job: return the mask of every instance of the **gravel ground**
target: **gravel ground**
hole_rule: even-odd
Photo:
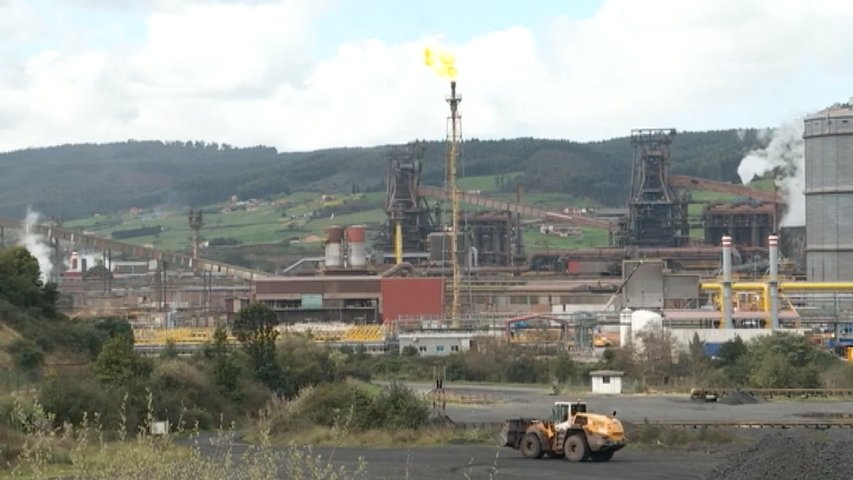
[[[853,478],[853,432],[841,430],[822,432],[801,431],[769,434],[764,436],[754,445],[744,450],[728,455],[723,462],[706,475],[706,480],[757,480],[761,479],[786,480],[816,479],[827,480],[840,480]]]

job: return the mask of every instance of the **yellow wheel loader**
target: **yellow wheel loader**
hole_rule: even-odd
[[[625,446],[626,441],[622,424],[614,415],[587,413],[586,404],[581,402],[555,402],[551,420],[545,420],[524,418],[512,419],[505,422],[501,435],[505,446],[520,450],[523,456],[529,458],[541,458],[546,455],[550,457],[563,457],[572,462],[584,462],[590,460],[598,462],[605,462],[610,460],[615,452]]]

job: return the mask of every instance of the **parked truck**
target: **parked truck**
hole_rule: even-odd
[[[520,450],[523,456],[529,458],[541,458],[545,456],[563,458],[573,462],[584,462],[588,460],[599,462],[609,461],[616,451],[625,446],[626,440],[622,423],[615,417],[616,411],[611,415],[588,413],[584,402],[555,402],[552,412],[552,419],[546,420],[527,418],[510,419],[505,422],[502,433],[502,438],[505,446]]]

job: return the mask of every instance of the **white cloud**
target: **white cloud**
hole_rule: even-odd
[[[46,17],[22,0],[0,0],[0,51],[7,60],[0,69],[0,150],[67,142],[157,138],[162,139],[202,139],[239,145],[270,144],[285,150],[401,142],[416,138],[443,138],[447,86],[420,63],[422,46],[441,39],[414,36],[404,42],[388,43],[378,31],[372,40],[354,40],[338,45],[322,58],[316,57],[319,28],[335,1],[284,0],[215,2],[164,0],[121,2],[122,7],[139,18],[144,37],[119,44],[100,43],[75,22],[45,24],[43,18],[58,19],[62,10]],[[609,0],[590,19],[554,18],[546,25],[495,25],[490,33],[445,46],[457,54],[465,137],[491,138],[526,136],[593,139],[626,135],[631,128],[657,126],[696,129],[770,125],[848,97],[853,58],[845,52],[853,40],[853,3],[845,1],[653,1]],[[74,0],[66,9],[119,9],[117,2]],[[379,14],[365,4],[365,15]]]

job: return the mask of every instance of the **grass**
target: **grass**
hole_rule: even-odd
[[[160,436],[149,436],[147,427],[154,418],[149,393],[147,418],[134,437],[127,437],[125,422],[118,425],[116,441],[106,442],[105,437],[115,435],[98,422],[90,423],[86,421],[75,427],[68,425],[52,428],[54,417],[36,404],[29,412],[19,405],[10,419],[23,437],[13,465],[0,465],[9,469],[1,472],[5,477],[30,479],[65,478],[82,478],[95,480],[159,478],[182,479],[243,479],[248,480],[276,478],[326,479],[365,478],[367,464],[362,460],[353,468],[332,464],[331,459],[312,454],[311,448],[291,445],[284,449],[274,449],[266,431],[259,430],[256,444],[246,447],[245,452],[238,456],[234,452],[236,434],[233,429],[220,429],[213,437],[201,439],[197,431],[191,432],[188,439],[184,440],[186,432],[180,431]],[[202,452],[204,442],[209,443]],[[126,418],[122,408],[122,419]]]
[[[680,451],[694,451],[711,452],[719,450],[726,445],[746,440],[727,429],[690,429],[667,427],[645,424],[636,424],[624,423],[625,434],[629,441],[626,448],[641,450]]]
[[[451,426],[443,426],[425,427],[414,430],[399,429],[395,430],[376,429],[359,432],[349,432],[342,436],[339,431],[334,428],[316,426],[312,428],[301,430],[297,437],[290,432],[271,436],[270,440],[273,445],[292,445],[295,437],[299,439],[298,445],[337,446],[346,447],[381,448],[404,447],[431,447],[454,444],[493,445],[495,432],[482,429],[457,429]],[[248,440],[255,441],[254,437]]]
[[[323,201],[319,194],[308,192],[297,192],[277,199],[253,210],[235,210],[227,213],[223,211],[224,204],[205,207],[205,211],[216,209],[216,213],[206,213],[201,233],[205,239],[232,238],[246,245],[253,244],[285,243],[311,235],[322,235],[326,227],[332,224],[352,225],[377,223],[384,220],[384,211],[378,208],[369,210],[320,218],[305,217],[326,207],[342,206],[355,200],[379,201],[384,198],[384,192],[373,192],[363,195],[351,195],[341,196],[329,201]],[[83,229],[107,237],[115,231],[158,225],[164,229],[158,236],[144,236],[127,239],[128,244],[149,245],[159,249],[175,251],[189,251],[191,233],[186,216],[179,211],[165,211],[157,214],[134,215],[126,214],[107,217],[101,216],[69,222],[65,226]]]
[[[563,250],[570,249],[602,247],[609,247],[609,235],[606,230],[586,227],[581,227],[583,234],[579,236],[560,237],[555,235],[542,234],[538,229],[526,228],[523,234],[523,241],[527,252],[534,251]]]
[[[299,244],[293,242],[311,236],[322,236],[329,225],[380,225],[385,219],[384,208],[376,208],[348,213],[342,213],[314,218],[315,214],[325,208],[343,207],[352,202],[358,201],[373,205],[381,205],[385,197],[385,192],[339,195],[325,201],[318,192],[296,192],[276,198],[252,210],[235,210],[225,213],[226,202],[204,207],[204,224],[201,233],[203,239],[234,239],[242,245],[278,244],[282,253],[306,254],[321,252],[317,244]],[[86,230],[107,238],[115,231],[154,226],[163,227],[159,235],[142,236],[123,240],[128,243],[148,246],[165,251],[189,252],[191,233],[185,212],[176,210],[155,211],[137,215],[126,213],[108,216],[103,215],[67,222],[66,227]],[[567,249],[608,245],[607,231],[585,229],[582,237],[564,239],[540,234],[531,230],[524,234],[529,249]],[[556,193],[533,193],[524,195],[523,204],[554,209],[581,205],[594,206],[594,202]],[[494,174],[462,178],[459,187],[465,191],[479,190],[490,198],[515,202],[515,193],[498,193]],[[506,182],[523,172],[503,174]],[[481,207],[465,205],[467,211],[480,211]]]
[[[497,179],[499,175],[484,175],[480,176],[469,176],[460,178],[457,183],[459,189],[466,191],[479,190],[481,193],[494,192],[498,191],[500,187],[497,183]],[[512,172],[510,173],[502,174],[504,183],[508,183],[517,177],[523,174],[523,172]]]
[[[0,368],[7,369],[11,369],[12,365],[12,361],[11,357],[7,351],[7,347],[19,336],[14,330],[4,325],[0,324]]]

